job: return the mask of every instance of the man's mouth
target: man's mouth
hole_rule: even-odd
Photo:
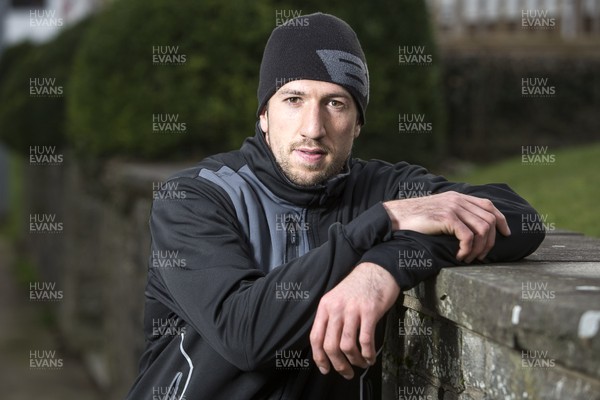
[[[328,152],[320,148],[303,147],[299,147],[293,150],[300,158],[307,162],[312,163],[316,163],[324,159]]]

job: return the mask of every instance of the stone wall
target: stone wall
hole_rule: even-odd
[[[435,279],[423,283],[406,294],[390,313],[384,359],[384,399],[462,399],[600,399],[600,268],[599,241],[578,235],[555,233],[550,235],[541,248],[526,261],[514,264],[446,269]],[[101,171],[81,170],[66,154],[64,163],[52,166],[27,166],[26,171],[26,214],[52,215],[63,224],[61,230],[28,233],[28,252],[39,269],[39,280],[56,283],[64,293],[63,300],[53,305],[58,317],[58,326],[65,351],[81,356],[106,398],[123,398],[135,377],[139,355],[143,347],[142,318],[149,240],[148,222],[153,186],[183,166],[177,165],[146,165],[117,162],[108,163]],[[541,295],[546,300],[524,299],[525,291]]]
[[[123,398],[135,378],[139,356],[143,348],[142,316],[149,244],[148,218],[151,205],[153,183],[164,179],[179,167],[172,165],[167,167],[110,163],[100,172],[82,171],[78,165],[70,163],[68,154],[63,164],[54,166],[28,166],[25,178],[28,202],[25,213],[52,216],[62,223],[63,229],[55,232],[29,233],[27,246],[40,273],[39,280],[46,282],[55,282],[64,295],[62,300],[53,306],[58,318],[58,326],[66,351],[82,357],[96,382],[109,398]]]
[[[424,282],[407,293],[389,316],[384,371],[384,398],[402,400],[545,399],[568,399],[573,400],[600,399],[600,240],[563,232],[550,232],[539,250],[526,260],[516,263],[443,269],[436,279]]]

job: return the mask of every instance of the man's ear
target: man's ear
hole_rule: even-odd
[[[261,130],[267,134],[268,134],[268,130],[269,126],[268,121],[268,102],[267,104],[263,109],[259,116]]]
[[[353,136],[354,134],[354,139],[358,138],[360,134],[362,126],[362,125],[359,119],[354,129]]]

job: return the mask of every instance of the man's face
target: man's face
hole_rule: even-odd
[[[360,134],[359,112],[351,94],[341,86],[332,83],[312,80],[297,80],[285,84],[271,97],[267,106],[260,116],[260,126],[266,134],[266,140],[283,172],[294,183],[301,186],[310,186],[318,184],[341,172],[350,153],[354,139]]]

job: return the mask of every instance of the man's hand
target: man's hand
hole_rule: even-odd
[[[488,200],[451,191],[425,197],[388,201],[383,204],[390,216],[394,230],[410,230],[430,235],[441,234],[453,235],[460,241],[457,259],[469,263],[476,259],[483,260],[495,243],[496,229],[504,236],[510,236],[510,230],[503,214]]]
[[[395,302],[400,292],[400,288],[391,274],[380,266],[370,263],[361,263],[349,275],[330,291],[324,295],[320,301],[310,336],[313,358],[321,373],[326,374],[330,371],[330,361],[335,370],[347,379],[353,379],[354,373],[351,364],[363,368],[373,365],[376,359],[375,341],[375,332],[376,324]]]

